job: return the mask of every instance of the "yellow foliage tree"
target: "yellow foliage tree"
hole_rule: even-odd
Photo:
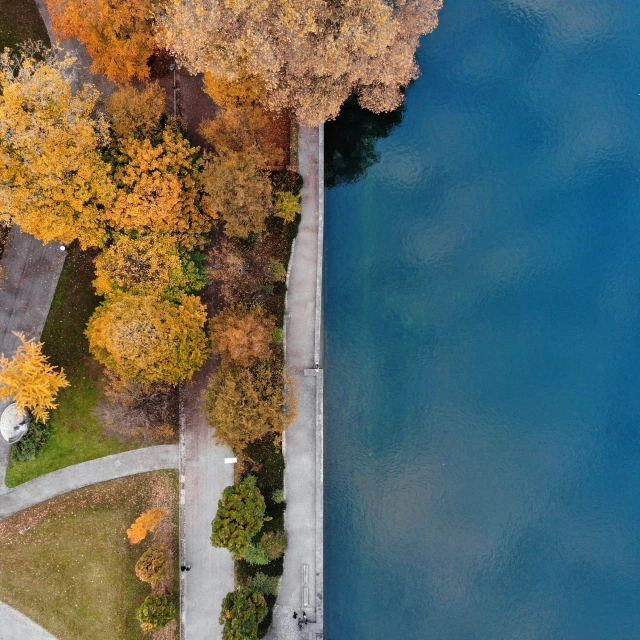
[[[162,520],[167,513],[163,510],[158,508],[154,508],[140,515],[126,532],[129,540],[131,544],[136,544],[145,539],[148,534],[152,532]]]
[[[237,151],[224,150],[218,155],[209,159],[204,169],[203,178],[206,195],[204,199],[207,209],[225,222],[225,233],[231,237],[247,238],[251,233],[258,233],[264,230],[266,218],[272,213],[273,207],[271,194],[272,190],[270,181],[263,170],[261,158],[252,151]]]
[[[402,88],[418,75],[415,53],[421,35],[431,31],[437,26],[437,11],[442,7],[442,0],[342,0],[336,3],[323,0],[261,0],[241,1],[215,0],[173,0],[158,20],[160,40],[193,72],[207,72],[220,81],[241,83],[243,77],[257,77],[266,89],[266,103],[273,111],[292,108],[304,124],[314,126],[336,116],[342,103],[353,93],[357,93],[363,106],[377,112],[394,110],[402,101]]]
[[[114,199],[115,189],[109,176],[110,166],[101,159],[97,146],[103,142],[104,128],[90,117],[99,93],[90,84],[74,94],[69,76],[73,58],[58,58],[52,50],[37,50],[38,59],[25,55],[13,56],[7,49],[0,57],[0,222],[12,220],[27,232],[46,242],[54,240],[70,243],[78,237],[83,246],[102,245],[106,238],[104,212]]]
[[[300,194],[296,195],[291,192],[280,192],[276,194],[275,205],[275,215],[283,219],[285,222],[290,223],[294,221],[301,211],[301,198]]]
[[[251,76],[242,68],[233,79],[218,77],[208,72],[204,73],[204,89],[211,97],[217,105],[226,110],[251,110],[261,103],[265,96],[265,85],[257,76]]]
[[[273,341],[276,320],[261,307],[257,305],[251,308],[241,305],[237,305],[221,312],[212,319],[210,325],[210,337],[213,350],[219,352],[224,362],[231,362],[243,367],[248,367],[261,360],[268,359],[271,355],[270,345]]]
[[[165,94],[158,83],[148,83],[142,91],[129,85],[116,91],[106,99],[106,109],[109,122],[116,137],[123,140],[133,137],[141,140],[153,137],[159,133],[161,126],[161,120],[165,107]]]
[[[117,169],[115,177],[119,189],[117,197],[109,212],[109,221],[117,231],[165,231],[174,234],[181,244],[190,248],[202,243],[202,236],[211,229],[213,222],[206,201],[201,201],[202,186],[201,163],[198,147],[193,147],[175,128],[169,127],[163,131],[161,143],[155,144],[147,139],[141,141],[130,138],[122,143],[122,150],[128,162]]]
[[[150,233],[133,238],[126,235],[116,236],[115,242],[95,259],[96,271],[96,278],[93,283],[98,295],[106,296],[118,291],[164,296],[171,299],[179,297],[180,292],[189,292],[201,288],[204,282],[193,263],[181,255],[177,241],[167,233]]]
[[[146,79],[149,74],[148,59],[155,49],[155,42],[152,31],[152,11],[158,3],[151,0],[46,0],[55,33],[63,37],[75,37],[85,44],[89,53],[93,59],[92,71],[105,74],[111,80],[119,84],[131,82],[134,78]]]
[[[31,339],[27,340],[23,333],[14,333],[23,342],[18,348],[14,356],[10,359],[0,354],[0,398],[5,401],[13,399],[19,409],[31,411],[35,418],[44,422],[48,419],[50,409],[56,408],[55,400],[59,390],[69,385],[63,370],[57,370],[48,362],[48,358],[42,354],[42,343],[38,343]]]
[[[206,320],[206,309],[199,297],[183,294],[176,303],[151,295],[116,292],[98,307],[89,321],[86,331],[91,351],[98,360],[121,377],[135,382],[176,384],[192,377],[193,373],[203,365],[208,353],[206,336],[203,328]]]
[[[281,363],[271,360],[260,362],[250,369],[226,364],[221,365],[212,377],[204,395],[205,407],[210,425],[213,427],[217,441],[230,447],[237,452],[243,451],[249,443],[270,433],[280,435],[293,420],[296,412],[295,399],[290,386],[288,397],[285,393],[285,377]]]

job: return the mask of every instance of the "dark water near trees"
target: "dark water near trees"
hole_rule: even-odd
[[[631,0],[447,0],[438,30],[424,39],[419,54],[422,76],[410,89],[401,122],[364,125],[365,135],[388,135],[341,160],[341,175],[361,180],[327,192],[326,267],[326,639],[331,640],[529,640],[628,640],[640,638],[640,1]]]

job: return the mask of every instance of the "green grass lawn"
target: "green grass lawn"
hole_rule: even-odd
[[[155,590],[179,594],[178,543],[178,481],[176,472],[160,471],[131,477],[87,487],[36,506],[0,522],[0,538],[4,542],[0,557],[0,599],[23,612],[57,637],[78,640],[140,640],[144,637],[135,618],[135,610],[151,592],[151,587],[137,579],[133,570],[136,560],[153,542],[167,545],[172,553],[171,570]],[[130,545],[125,531],[139,515],[153,506],[167,510],[167,515],[155,531],[138,545]],[[176,623],[153,636],[153,640],[177,640]]]
[[[49,38],[44,23],[34,0],[0,0],[0,51],[7,47],[13,48],[25,40],[40,40],[49,45]]]
[[[63,367],[71,385],[58,395],[58,408],[51,412],[52,433],[41,452],[34,460],[22,462],[11,462],[7,470],[6,485],[12,487],[49,472],[77,463],[139,447],[137,442],[127,442],[105,433],[95,411],[100,396],[103,379],[102,369],[90,354],[84,332],[88,320],[100,300],[94,293],[91,283],[94,277],[93,255],[80,249],[74,244],[69,251],[42,336],[43,350],[53,364]]]

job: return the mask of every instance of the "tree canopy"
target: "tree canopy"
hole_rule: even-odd
[[[141,90],[131,86],[123,87],[107,97],[106,102],[107,117],[115,135],[118,139],[125,140],[132,137],[141,140],[154,137],[158,134],[161,128],[161,120],[165,107],[165,93],[157,83],[149,83]]]
[[[261,360],[268,359],[271,354],[270,345],[273,341],[275,326],[275,319],[266,313],[262,307],[256,306],[250,308],[243,305],[239,305],[225,309],[210,321],[210,336],[212,349],[219,352],[224,362],[234,363],[242,367],[248,367]]]
[[[249,477],[242,482],[225,488],[222,497],[219,501],[215,518],[212,524],[212,534],[211,541],[213,546],[226,548],[236,555],[240,555],[246,546],[251,543],[252,538],[262,529],[266,508],[265,500],[255,482],[255,478]]]
[[[63,370],[57,370],[48,362],[48,358],[42,353],[42,343],[38,343],[33,340],[27,340],[23,334],[16,333],[22,343],[12,358],[7,358],[0,353],[0,400],[14,400],[17,407],[23,411],[30,410],[37,420],[46,421],[50,410],[56,407],[55,399],[59,390],[69,385]]]
[[[259,636],[258,631],[259,625],[266,617],[268,613],[267,604],[263,594],[248,587],[240,587],[233,591],[228,593],[223,600],[219,622],[224,625],[223,632],[223,640],[258,640]]]
[[[91,351],[98,360],[123,378],[137,382],[176,384],[191,377],[205,362],[208,352],[206,336],[203,329],[206,319],[206,309],[197,296],[182,294],[177,304],[152,295],[147,295],[116,292],[98,307],[88,323],[86,334],[89,339]]]
[[[269,272],[269,260],[265,251],[258,251],[260,239],[252,249],[242,245],[239,241],[223,237],[220,243],[210,257],[209,276],[216,281],[220,293],[228,304],[240,301],[250,301],[259,296],[268,282]]]
[[[165,231],[174,234],[182,245],[191,248],[201,243],[203,234],[211,229],[213,221],[206,208],[207,200],[201,200],[202,189],[201,172],[202,164],[197,147],[193,147],[174,127],[166,127],[162,133],[162,140],[155,144],[148,139],[140,140],[130,138],[122,142],[121,149],[123,154],[122,163],[116,170],[115,179],[119,189],[114,203],[109,212],[109,222],[118,231]]]
[[[14,55],[7,51],[0,55],[0,221],[14,221],[25,231],[46,242],[56,240],[69,244],[78,237],[83,246],[102,245],[106,240],[105,209],[109,208],[115,196],[115,188],[109,176],[110,166],[102,160],[98,147],[104,141],[105,127],[91,117],[98,95],[97,89],[89,85],[74,93],[69,76],[73,58],[62,58],[53,50],[41,49],[35,52],[36,57],[24,54]]]
[[[266,89],[266,104],[275,111],[291,107],[305,125],[316,125],[336,116],[342,103],[355,91],[363,106],[377,112],[394,110],[402,101],[402,88],[418,75],[415,53],[420,36],[433,30],[437,24],[437,12],[443,0],[345,0],[338,2],[323,0],[261,0],[229,2],[225,0],[174,0],[158,18],[160,40],[193,72],[207,72],[217,78],[231,82],[248,77],[257,77]]]
[[[96,258],[96,276],[94,287],[98,295],[110,295],[116,291],[120,291],[161,296],[176,300],[182,292],[188,293],[202,288],[204,281],[193,262],[183,255],[175,239],[167,233],[150,233],[133,237],[119,234],[113,244]]]
[[[153,0],[46,0],[55,33],[63,37],[75,37],[85,44],[93,60],[92,70],[96,73],[102,73],[118,84],[130,83],[134,78],[144,80],[150,75],[147,61],[156,46],[152,30],[152,10],[157,3]]]
[[[232,237],[246,238],[252,233],[258,233],[264,230],[266,217],[271,214],[273,209],[270,180],[263,170],[263,163],[260,157],[251,150],[236,151],[223,150],[220,154],[210,159],[204,171],[203,178],[206,194],[204,201],[208,210],[216,217],[220,218],[226,223],[224,230],[226,235]]]
[[[241,368],[234,365],[222,364],[212,377],[204,395],[206,413],[218,441],[227,445],[237,452],[244,450],[247,444],[270,433],[281,434],[295,416],[295,407],[291,406],[292,400],[291,395],[287,398],[284,387],[285,380],[282,365],[274,360],[260,362],[251,368]]]

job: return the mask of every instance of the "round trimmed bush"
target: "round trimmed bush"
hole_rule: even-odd
[[[136,576],[142,581],[148,582],[154,587],[156,582],[166,574],[169,559],[167,549],[162,545],[153,545],[141,555],[136,564],[135,569]]]
[[[152,594],[146,598],[142,605],[137,609],[136,614],[137,618],[141,624],[141,628],[146,632],[150,632],[165,626],[172,620],[177,617],[177,607],[169,595]]]

